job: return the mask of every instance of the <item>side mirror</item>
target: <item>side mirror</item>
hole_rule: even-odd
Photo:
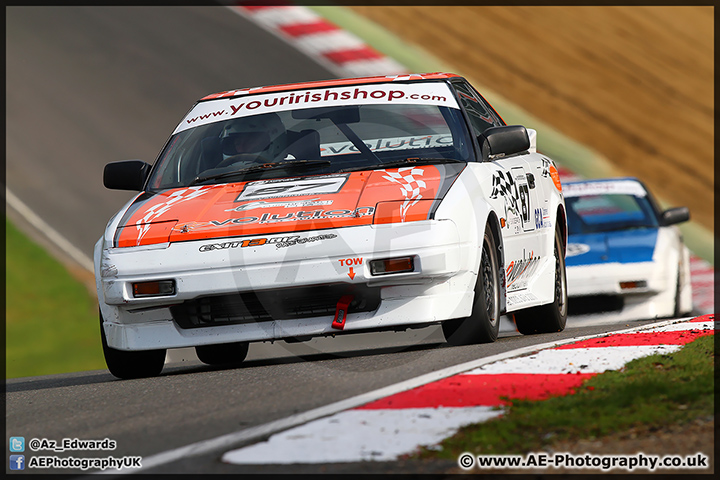
[[[481,148],[482,161],[508,156],[527,151],[530,149],[530,139],[526,128],[521,125],[514,125],[510,126],[491,127],[478,136],[478,141]]]
[[[689,209],[686,207],[677,207],[666,210],[661,214],[661,218],[663,226],[667,226],[676,224],[688,221],[690,217]]]
[[[149,174],[151,167],[149,164],[140,160],[128,160],[108,163],[104,168],[103,177],[104,186],[109,189],[142,191]]]

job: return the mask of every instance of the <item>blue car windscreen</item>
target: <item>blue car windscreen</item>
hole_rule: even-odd
[[[585,234],[648,227],[655,228],[659,226],[656,216],[647,198],[624,194],[602,194],[571,197],[566,198],[569,234]]]

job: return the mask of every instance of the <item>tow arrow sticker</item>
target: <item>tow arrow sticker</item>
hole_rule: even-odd
[[[345,266],[350,267],[347,274],[353,281],[356,274],[354,271],[353,265],[362,265],[362,257],[357,257],[355,258],[339,259],[341,266]]]

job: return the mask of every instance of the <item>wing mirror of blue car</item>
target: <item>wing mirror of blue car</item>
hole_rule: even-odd
[[[521,125],[510,125],[508,126],[490,127],[477,137],[481,149],[482,161],[494,160],[528,151],[530,147],[530,141],[528,133],[525,127]]]
[[[661,216],[662,222],[664,226],[672,225],[688,221],[690,218],[690,213],[688,207],[675,207],[664,211]]]
[[[138,191],[142,191],[146,180],[150,172],[151,166],[145,162],[140,160],[125,160],[106,164],[103,174],[103,183],[106,188],[111,189]]]

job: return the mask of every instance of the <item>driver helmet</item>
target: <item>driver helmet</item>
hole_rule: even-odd
[[[267,113],[237,119],[227,124],[221,132],[221,140],[223,160],[232,156],[240,154],[256,154],[271,160],[280,154],[286,145],[286,130],[279,116],[275,113]]]

